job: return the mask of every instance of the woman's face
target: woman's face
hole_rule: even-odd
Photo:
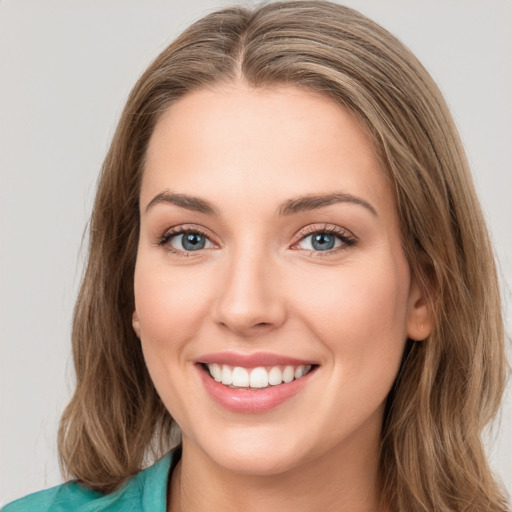
[[[425,337],[426,309],[417,287],[413,284],[401,244],[394,199],[369,136],[349,114],[326,98],[291,87],[256,89],[241,83],[194,92],[172,105],[159,120],[149,144],[140,197],[141,225],[136,267],[134,327],[141,341],[147,366],[163,402],[182,429],[184,449],[196,452],[223,468],[246,473],[273,474],[286,471],[321,457],[375,456],[378,445],[385,400],[398,371],[406,339]]]

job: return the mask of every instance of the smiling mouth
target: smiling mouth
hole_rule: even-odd
[[[217,382],[222,384],[231,389],[264,389],[273,386],[278,386],[300,379],[315,370],[319,366],[312,364],[292,366],[294,365],[246,368],[245,367],[214,363],[200,363],[205,373]]]

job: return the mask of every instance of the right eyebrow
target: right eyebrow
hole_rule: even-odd
[[[210,215],[219,215],[219,211],[210,203],[203,199],[185,194],[178,194],[166,191],[156,195],[148,204],[145,210],[147,212],[152,207],[158,204],[163,203],[172,204],[182,208]]]

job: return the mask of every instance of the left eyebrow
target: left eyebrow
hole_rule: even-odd
[[[316,194],[300,196],[296,198],[285,201],[279,209],[279,214],[282,216],[292,215],[298,213],[314,210],[338,203],[351,203],[363,207],[369,211],[378,218],[378,214],[375,208],[367,201],[351,194],[340,192],[334,192],[336,193],[322,194]]]

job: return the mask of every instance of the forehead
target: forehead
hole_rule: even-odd
[[[244,199],[250,203],[261,197],[275,196],[276,201],[307,193],[324,193],[335,190],[363,195],[371,201],[382,202],[378,195],[391,195],[375,146],[370,136],[355,117],[328,98],[291,86],[285,86],[257,89],[238,83],[210,89],[203,89],[190,93],[172,105],[162,116],[158,122],[149,143],[141,193],[141,204],[145,204],[164,189],[207,196],[221,201],[228,191],[244,192]]]

